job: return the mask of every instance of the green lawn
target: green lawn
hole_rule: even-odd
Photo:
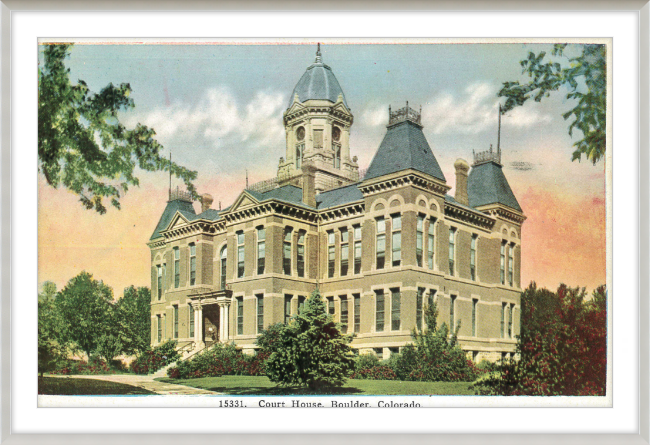
[[[38,377],[38,394],[49,395],[141,395],[154,394],[156,393],[137,387],[125,384],[92,379],[65,377]]]
[[[414,382],[383,380],[357,380],[349,379],[343,387],[327,392],[320,392],[316,394],[367,395],[474,395],[473,391],[469,389],[471,382]],[[155,380],[210,390],[231,395],[276,395],[315,394],[304,388],[284,388],[278,387],[265,376],[222,376],[191,379],[181,379],[159,378]]]

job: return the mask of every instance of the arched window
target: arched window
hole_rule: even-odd
[[[224,246],[221,251],[220,256],[220,270],[221,288],[222,290],[226,288],[226,277],[227,255],[227,246]]]

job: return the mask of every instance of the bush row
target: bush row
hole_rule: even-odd
[[[153,373],[178,359],[180,355],[176,349],[177,343],[175,340],[170,340],[154,348],[146,350],[142,353],[131,363],[130,368],[131,371],[137,374],[148,374]]]
[[[169,368],[167,373],[170,378],[179,378],[183,379],[205,377],[218,377],[224,375],[250,375],[254,376],[265,375],[265,363],[268,357],[268,353],[260,352],[252,356],[244,354],[232,344],[225,344],[217,343],[209,349],[208,349],[185,361],[178,361],[175,366]]]
[[[58,369],[51,371],[51,374],[60,375],[91,375],[114,374],[116,371],[110,367],[108,365],[104,360],[98,357],[92,356],[88,362],[83,360],[71,360],[67,361]]]

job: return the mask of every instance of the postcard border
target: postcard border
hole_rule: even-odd
[[[442,0],[431,2],[409,0],[397,3],[389,0],[374,1],[356,0],[344,3],[330,2],[329,9],[293,0],[275,1],[272,6],[263,1],[250,1],[244,9],[241,3],[229,0],[211,2],[192,0],[181,3],[175,0],[150,1],[138,0],[123,3],[118,1],[98,1],[91,3],[75,0],[52,2],[40,1],[20,2],[16,0],[0,1],[1,38],[0,43],[2,56],[0,94],[1,132],[2,150],[0,156],[0,179],[2,186],[1,229],[0,235],[2,269],[0,273],[2,296],[0,306],[1,328],[0,361],[1,432],[0,443],[15,443],[149,443],[164,444],[186,439],[188,435],[59,435],[55,436],[11,434],[10,318],[11,298],[11,216],[10,85],[11,12],[15,10],[194,10],[274,9],[278,10],[315,9],[436,10],[604,10],[610,9],[638,11],[639,16],[640,66],[640,122],[648,124],[649,118],[649,74],[650,0],[628,1],[603,0],[599,1],[532,1],[522,5],[517,2],[505,0],[490,2],[466,1],[461,4]],[[650,279],[640,274],[639,329],[640,380],[639,435],[556,435],[540,436],[503,434],[493,435],[439,435],[433,434],[409,436],[409,443],[423,443],[455,441],[461,443],[542,443],[552,440],[557,443],[650,443],[649,428],[649,359],[648,350],[650,317],[648,295]],[[650,127],[641,124],[639,138],[640,175],[639,267],[641,271],[650,271],[648,229],[649,225],[649,186],[650,156],[648,150]],[[346,435],[309,436],[303,435],[230,435],[220,435],[220,439],[248,443],[304,443],[305,439],[318,444],[334,440],[346,443],[352,438]],[[360,444],[394,441],[393,435],[354,435],[354,442]],[[196,435],[191,437],[194,443],[205,443],[214,441],[214,435]]]

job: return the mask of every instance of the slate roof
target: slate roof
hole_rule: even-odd
[[[317,206],[319,210],[333,207],[357,201],[363,199],[363,195],[358,188],[358,183],[357,183],[320,193],[316,196]]]
[[[285,186],[273,189],[267,192],[261,193],[250,190],[246,190],[250,195],[256,198],[259,202],[270,199],[274,199],[285,202],[298,205],[305,207],[309,207],[302,202],[302,188],[291,185],[285,185]]]
[[[469,205],[474,208],[485,205],[498,203],[512,208],[521,212],[522,210],[502,170],[502,166],[494,162],[486,162],[472,167],[468,177],[468,185]]]
[[[396,124],[389,127],[367,171],[364,180],[370,179],[408,169],[410,168],[432,176],[445,182],[444,175],[424,135],[420,126],[407,120]]]
[[[161,236],[160,232],[167,228],[176,212],[178,211],[189,220],[192,220],[196,218],[196,214],[192,203],[182,200],[174,200],[168,202],[166,207],[150,239],[151,240],[155,239]]]
[[[296,85],[290,98],[289,107],[293,104],[295,94],[297,94],[301,103],[311,99],[321,99],[328,100],[334,103],[337,101],[339,94],[343,95],[343,101],[347,108],[347,104],[344,94],[334,74],[329,66],[321,62],[317,62],[308,67],[306,71]]]
[[[211,221],[215,221],[219,219],[220,219],[220,211],[215,209],[208,209],[198,215],[197,215],[195,219],[206,219]]]

